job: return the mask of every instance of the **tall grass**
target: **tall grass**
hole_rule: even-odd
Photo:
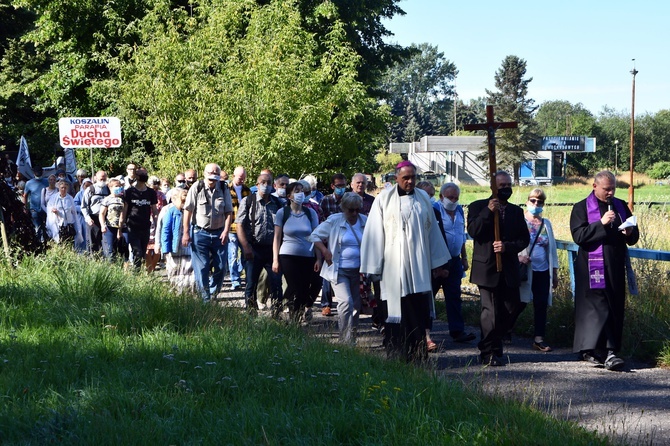
[[[443,444],[542,444],[549,439],[567,444],[607,444],[605,440],[568,422],[553,420],[527,405],[467,392],[457,383],[438,378],[429,370],[384,360],[307,336],[300,328],[261,318],[252,318],[237,309],[205,304],[193,296],[175,294],[164,284],[150,276],[128,274],[119,265],[103,263],[60,250],[53,250],[46,257],[26,258],[16,267],[0,266],[0,443],[5,444],[239,444]]]

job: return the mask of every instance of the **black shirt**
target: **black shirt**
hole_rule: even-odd
[[[155,190],[148,187],[142,192],[133,186],[124,191],[124,201],[128,206],[127,210],[126,225],[129,229],[141,230],[139,229],[149,230],[151,225],[151,221],[152,205],[157,205],[157,195]]]

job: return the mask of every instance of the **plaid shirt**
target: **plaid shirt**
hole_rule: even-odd
[[[339,206],[341,198],[341,196],[339,201],[334,193],[328,195],[324,197],[320,204],[323,215],[326,220],[330,215],[343,212],[342,211]]]

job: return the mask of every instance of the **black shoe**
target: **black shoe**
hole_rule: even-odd
[[[533,342],[533,348],[541,352],[551,352],[552,350],[552,348],[543,342]]]
[[[597,356],[593,350],[588,350],[586,351],[582,351],[579,356],[582,361],[585,361],[590,363],[594,365],[600,366],[604,365],[602,359]]]
[[[511,345],[512,343],[512,333],[510,332],[506,333],[505,333],[502,338],[503,344],[507,345]]]
[[[625,364],[624,360],[616,356],[614,352],[610,351],[608,354],[607,358],[604,363],[604,367],[608,370],[613,371],[618,371],[623,368]]]
[[[468,333],[462,332],[461,333],[453,337],[453,341],[456,342],[463,343],[471,341],[475,339],[476,335],[472,333]]]
[[[501,359],[496,356],[492,354],[490,355],[481,355],[480,358],[481,364],[487,366],[498,367],[506,365],[501,361]]]

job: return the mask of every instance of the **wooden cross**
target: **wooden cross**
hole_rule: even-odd
[[[477,130],[485,130],[487,133],[490,178],[490,185],[493,197],[497,197],[497,186],[495,176],[497,169],[495,146],[495,133],[497,129],[518,128],[518,122],[494,122],[493,105],[486,105],[486,115],[487,119],[486,123],[476,124],[465,124],[464,130],[474,131]],[[501,241],[499,218],[499,211],[494,212],[494,237],[495,241]],[[500,253],[496,253],[496,264],[498,273],[502,271],[502,258]]]

